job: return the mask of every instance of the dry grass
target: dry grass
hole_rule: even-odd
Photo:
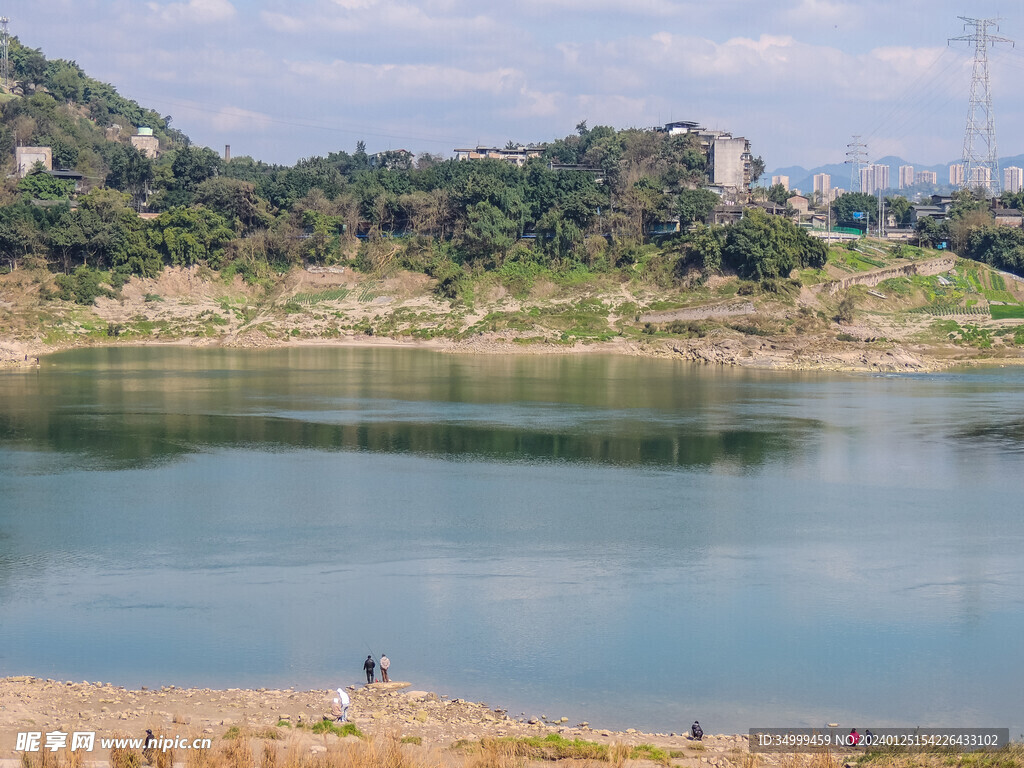
[[[281,746],[273,740],[259,742],[244,738],[233,739],[209,750],[189,750],[186,768],[437,768],[441,763],[422,750],[411,751],[403,746],[397,738],[388,737],[383,739],[332,743],[326,750],[314,753],[293,738],[287,745]],[[260,761],[255,760],[253,743],[260,754]],[[492,768],[513,768],[513,766],[496,765]]]

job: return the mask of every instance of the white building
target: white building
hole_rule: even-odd
[[[915,182],[915,178],[914,167],[909,165],[899,166],[899,189],[902,189],[913,186]]]
[[[52,152],[51,147],[37,147],[19,146],[15,148],[15,161],[17,174],[19,178],[23,178],[30,172],[37,162],[42,163],[46,171],[52,170]]]
[[[920,184],[937,185],[937,173],[933,171],[923,171],[915,173],[915,184]]]
[[[815,197],[823,203],[828,202],[832,191],[831,184],[831,174],[821,173],[813,176],[813,193]]]
[[[874,194],[880,191],[884,191],[890,189],[889,178],[889,165],[875,164],[860,169],[860,177],[861,191],[870,194]]]
[[[963,164],[954,164],[949,167],[949,184],[955,187],[959,187],[963,185],[964,181],[964,168]]]
[[[785,175],[774,175],[771,179],[771,185],[774,186],[780,184],[788,191],[790,188],[790,180],[789,176]]]
[[[1004,191],[1015,193],[1021,192],[1024,187],[1024,169],[1014,166],[1004,168],[1004,181],[1003,185]]]

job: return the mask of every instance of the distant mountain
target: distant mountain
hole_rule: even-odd
[[[803,193],[813,192],[813,177],[820,173],[830,174],[832,178],[831,183],[833,188],[839,187],[848,190],[850,186],[851,165],[843,163],[819,166],[809,170],[799,166],[785,167],[766,172],[760,183],[769,185],[773,176],[781,175],[790,177],[790,189],[798,189]],[[894,190],[898,188],[900,166],[913,165],[915,172],[934,171],[937,175],[937,184],[939,188],[948,187],[949,167],[960,162],[960,159],[937,165],[920,165],[895,156],[886,156],[870,164],[888,165],[890,169],[890,182]],[[1000,170],[1012,166],[1024,167],[1024,154],[1000,158],[999,163]]]

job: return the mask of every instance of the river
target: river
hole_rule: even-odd
[[[365,655],[389,654],[392,679],[533,715],[564,716],[600,727],[679,731],[698,718],[709,732],[824,724],[1009,726],[1015,739],[1024,729],[1024,514],[1024,369],[900,376],[757,372],[606,355],[475,356],[405,349],[300,347],[262,351],[150,347],[77,350],[44,358],[38,370],[0,373],[0,673],[142,685],[331,688],[360,681]]]

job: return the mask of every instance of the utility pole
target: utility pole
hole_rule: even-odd
[[[4,91],[10,93],[9,72],[9,35],[8,28],[9,18],[5,16],[0,16],[0,77],[2,80]]]
[[[860,135],[854,135],[852,142],[847,145],[846,157],[849,158],[844,162],[851,165],[851,171],[850,192],[865,191],[860,188],[860,170],[862,165],[867,163],[867,145],[860,141]]]
[[[996,43],[1015,43],[1011,40],[988,33],[991,26],[999,30],[998,19],[978,19],[960,16],[966,30],[973,26],[973,31],[962,36],[948,39],[947,46],[952,42],[969,42],[974,48],[974,55],[968,114],[963,145],[962,161],[964,168],[963,188],[984,187],[987,194],[996,194],[1000,186],[997,150],[988,61],[988,48]]]

